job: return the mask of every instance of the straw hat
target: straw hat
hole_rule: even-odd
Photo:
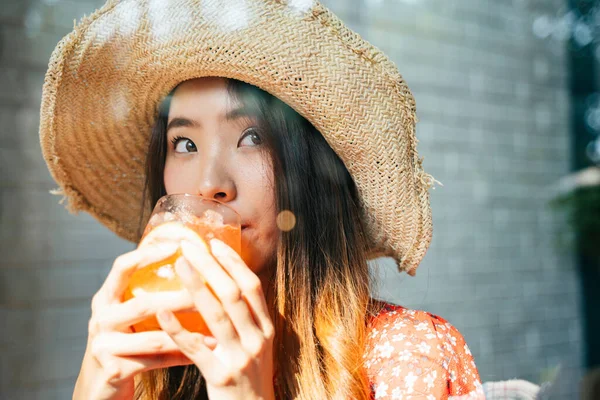
[[[87,211],[122,238],[136,242],[144,175],[145,154],[150,131],[161,100],[181,81],[207,76],[234,78],[254,85],[279,98],[312,123],[341,158],[356,182],[363,204],[365,220],[371,245],[370,257],[391,256],[397,261],[399,269],[413,275],[431,240],[432,222],[428,191],[435,180],[422,169],[414,131],[416,119],[414,98],[394,64],[383,53],[349,29],[331,12],[315,0],[109,0],[102,8],[80,21],[71,33],[61,40],[52,54],[43,89],[40,129],[41,147],[50,172],[61,188],[53,193],[65,196],[70,212]]]

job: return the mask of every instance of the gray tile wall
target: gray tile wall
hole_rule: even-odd
[[[557,232],[565,226],[547,207],[553,185],[569,171],[569,118],[568,69],[566,48],[554,47],[534,36],[531,29],[534,19],[543,14],[555,15],[563,1],[464,0],[458,1],[430,0],[410,1],[390,0],[361,3],[359,12],[344,7],[344,1],[331,2],[331,7],[354,17],[356,30],[392,57],[415,95],[419,119],[417,134],[420,140],[419,153],[425,157],[424,168],[445,185],[432,191],[431,200],[434,219],[434,237],[429,251],[414,278],[396,273],[388,259],[373,264],[381,279],[380,296],[415,309],[424,309],[443,316],[461,330],[474,355],[483,381],[519,378],[541,384],[559,367],[560,375],[553,394],[558,398],[575,398],[580,377],[583,353],[577,276],[571,253],[557,244]]]
[[[2,324],[0,339],[0,400],[70,399],[85,347],[91,295],[98,290],[115,257],[134,247],[117,238],[88,215],[72,216],[58,202],[60,198],[47,193],[57,186],[52,180],[41,155],[38,136],[39,110],[43,80],[50,54],[56,44],[73,26],[73,20],[95,9],[101,1],[40,1],[2,0],[0,8],[0,265],[0,320]]]
[[[435,231],[433,243],[415,278],[396,274],[387,259],[372,265],[381,278],[380,297],[439,314],[460,328],[472,350],[484,381],[519,377],[540,383],[554,367],[561,366],[560,394],[573,396],[581,370],[582,347],[576,275],[570,254],[556,247],[554,232],[563,227],[546,207],[549,186],[568,171],[569,119],[567,84],[568,72],[564,51],[551,51],[530,33],[533,19],[542,12],[553,12],[562,2],[541,0],[388,0],[354,1],[333,0],[324,2],[357,32],[392,56],[418,99],[420,153],[425,156],[425,168],[445,185],[431,192]],[[76,0],[1,0],[0,17],[0,311],[1,330],[0,399],[69,399],[84,348],[91,295],[99,288],[116,255],[132,249],[87,215],[70,216],[47,191],[55,187],[44,165],[38,142],[39,105],[44,72],[51,52],[58,40],[72,28],[73,21],[101,6],[102,1]]]

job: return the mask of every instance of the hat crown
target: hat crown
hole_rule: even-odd
[[[357,185],[369,238],[371,257],[385,255],[395,257],[400,269],[413,273],[428,247],[432,232],[428,190],[434,179],[424,172],[417,152],[414,128],[416,120],[414,98],[395,66],[383,53],[349,29],[334,15],[317,1],[231,0],[113,0],[80,22],[57,46],[51,57],[42,95],[40,134],[43,153],[51,173],[69,200],[69,209],[87,211],[119,235],[136,242],[141,209],[147,141],[161,101],[181,81],[207,76],[216,76],[241,80],[256,86],[279,98],[312,123],[341,158]]]

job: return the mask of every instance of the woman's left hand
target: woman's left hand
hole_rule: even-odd
[[[200,246],[183,241],[181,247],[183,256],[176,261],[175,269],[190,293],[198,310],[204,319],[214,338],[185,330],[171,311],[162,310],[156,315],[163,330],[169,334],[185,356],[196,364],[206,381],[209,398],[222,400],[245,399],[274,399],[273,374],[273,348],[274,328],[269,314],[260,280],[247,266],[238,254],[223,242],[213,239],[210,243],[212,254],[207,247]]]

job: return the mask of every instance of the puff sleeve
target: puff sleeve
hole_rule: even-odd
[[[472,355],[463,337],[458,330],[443,318],[423,311],[413,310],[387,303],[380,313],[372,319],[369,326],[370,331],[365,357],[365,364],[371,385],[373,399],[425,399],[432,400],[485,399],[478,372]]]

